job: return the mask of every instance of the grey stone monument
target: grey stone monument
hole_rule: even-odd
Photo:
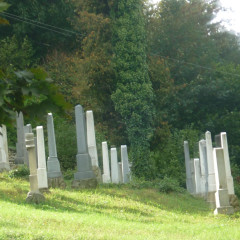
[[[230,206],[227,185],[227,181],[225,165],[224,158],[224,152],[222,148],[214,148],[214,163],[215,173],[216,193],[215,192],[216,209],[214,210],[214,214],[220,214],[218,213],[225,214],[230,214],[234,213],[234,210],[232,206]]]
[[[114,183],[118,184],[120,181],[119,176],[118,163],[117,156],[117,152],[116,148],[111,148],[111,175],[112,183]]]
[[[1,126],[0,128],[0,172],[3,171],[9,171],[10,169],[9,163],[7,159],[6,151],[5,147],[4,142],[3,130]]]
[[[194,158],[194,168],[195,178],[195,182],[196,188],[195,195],[200,196],[201,196],[201,180],[200,167],[200,163],[198,158]]]
[[[77,162],[77,171],[74,175],[74,180],[72,183],[72,187],[75,188],[82,188],[95,187],[97,186],[97,182],[96,177],[92,169],[91,159],[89,154],[88,151],[87,143],[86,128],[86,124],[83,109],[81,105],[76,105],[75,108],[76,131],[77,139],[77,148],[78,152],[76,156]]]
[[[30,184],[30,191],[27,196],[26,201],[30,203],[39,203],[44,201],[45,199],[45,197],[40,193],[38,185],[37,169],[37,165],[35,148],[34,141],[34,137],[33,133],[28,133],[27,132],[25,142],[26,140],[26,146],[28,153],[29,160],[30,174],[29,178]]]
[[[19,114],[16,111],[16,115],[17,131],[17,138],[16,149],[16,153],[15,164],[24,164],[29,165],[28,162],[28,156],[25,144],[24,128],[24,124],[23,115],[21,111]]]
[[[7,133],[7,129],[5,125],[2,125],[3,142],[6,156],[6,160],[8,163],[9,165],[9,159],[8,144]]]
[[[110,183],[111,181],[110,173],[109,160],[109,156],[107,142],[102,142],[102,151],[103,167],[103,173],[102,177],[103,183]]]
[[[184,150],[185,160],[186,176],[186,181],[187,191],[192,194],[196,191],[193,189],[195,189],[192,176],[191,165],[189,149],[188,141],[184,141]]]
[[[118,169],[119,183],[123,183],[123,175],[122,166],[122,162],[118,162]]]
[[[98,182],[101,183],[102,181],[101,171],[99,167],[97,150],[95,132],[94,119],[92,111],[87,111],[86,114],[87,132],[87,137],[88,151],[91,158],[92,166],[94,172]]]
[[[52,113],[48,113],[47,120],[48,143],[49,156],[47,162],[47,166],[48,186],[51,187],[60,187],[64,188],[66,186],[61,173],[60,165],[57,154],[56,144],[55,135],[53,118]]]
[[[193,190],[191,193],[193,195],[197,194],[196,193],[196,184],[195,180],[196,180],[195,176],[195,172],[194,159],[191,159],[190,162],[190,169],[191,173],[192,185]]]
[[[122,173],[123,183],[128,183],[130,180],[130,171],[128,157],[127,146],[125,145],[121,145],[121,155],[122,169]]]

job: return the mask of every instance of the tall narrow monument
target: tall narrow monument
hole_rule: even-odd
[[[110,183],[111,181],[110,173],[109,160],[109,156],[107,142],[102,142],[102,151],[103,167],[103,173],[102,177],[103,183]]]
[[[127,147],[126,145],[121,145],[121,155],[122,169],[122,173],[123,183],[128,183],[130,180],[130,171],[128,158]]]
[[[4,131],[1,126],[0,129],[0,172],[3,171],[9,171],[10,169],[9,163],[7,157],[4,141]]]
[[[195,190],[194,183],[193,184],[194,180],[192,177],[192,171],[190,155],[189,150],[189,146],[188,141],[184,141],[184,150],[185,160],[186,176],[186,183],[187,189],[189,193],[194,194]]]
[[[119,169],[117,157],[117,152],[116,148],[111,148],[111,175],[112,183],[114,183],[118,184],[120,181],[119,172],[118,167]]]
[[[81,105],[76,105],[75,108],[76,131],[77,139],[77,148],[78,152],[76,156],[77,162],[77,171],[74,175],[74,180],[72,183],[72,187],[77,188],[82,188],[95,187],[97,186],[97,182],[96,177],[92,169],[92,165],[90,156],[88,152],[87,142],[86,129],[86,125],[84,113],[83,109]]]

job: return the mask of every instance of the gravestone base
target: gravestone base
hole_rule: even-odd
[[[38,204],[45,201],[45,197],[39,192],[29,192],[27,196],[26,201],[28,203],[33,203]]]
[[[208,202],[211,209],[215,209],[216,208],[215,197],[215,192],[208,192],[206,200]]]
[[[64,180],[62,176],[58,177],[52,178],[48,178],[48,187],[51,188],[65,188],[66,186],[66,182],[65,184]]]
[[[103,173],[102,178],[103,183],[111,183],[111,180],[109,175],[104,174]]]
[[[0,172],[7,171],[11,170],[10,169],[9,163],[3,162],[1,163],[0,164]]]
[[[234,208],[231,206],[227,206],[229,207],[220,207],[215,209],[214,211],[214,215],[221,214],[225,214],[229,215],[234,213]]]
[[[229,196],[229,200],[230,206],[232,206],[233,207],[235,212],[239,212],[240,210],[240,206],[238,197],[234,194],[230,194]]]
[[[103,182],[102,178],[101,169],[97,166],[92,166],[92,169],[96,177],[98,183],[102,183]]]
[[[77,180],[73,180],[72,184],[72,188],[79,189],[95,188],[97,187],[98,183],[96,178],[91,178],[93,179],[87,179]]]

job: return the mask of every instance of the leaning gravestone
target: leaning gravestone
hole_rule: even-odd
[[[94,172],[98,182],[101,183],[102,181],[101,171],[99,167],[97,149],[96,145],[95,128],[94,123],[93,112],[91,111],[87,111],[86,113],[87,131],[87,141],[89,154],[91,158],[92,166]]]
[[[102,177],[103,183],[110,183],[111,181],[110,173],[109,162],[109,158],[107,142],[102,142],[102,151],[103,167],[103,173]]]
[[[74,175],[74,180],[72,183],[72,187],[75,188],[83,188],[96,187],[97,185],[97,181],[94,173],[92,169],[91,159],[89,154],[88,151],[87,143],[86,128],[86,124],[83,109],[81,105],[76,105],[75,108],[76,131],[77,139],[77,148],[78,152],[76,156],[77,160],[77,171]]]
[[[214,162],[215,176],[216,190],[215,197],[216,205],[216,209],[214,210],[214,214],[220,214],[218,213],[225,214],[230,214],[234,213],[234,210],[232,206],[230,206],[227,185],[227,181],[225,165],[224,158],[224,152],[222,148],[214,148]]]
[[[4,133],[3,133],[4,131],[1,126],[0,129],[0,172],[3,171],[9,171],[10,169],[9,163],[7,157],[4,141]]]
[[[37,171],[38,183],[38,187],[39,189],[45,191],[47,188],[48,190],[48,181],[46,168],[46,164],[45,147],[44,138],[43,127],[41,126],[37,126],[36,130],[37,140],[37,154],[38,166]]]
[[[194,158],[194,167],[195,179],[195,183],[196,189],[195,193],[197,196],[201,196],[201,181],[200,166],[200,162],[198,158]]]
[[[25,144],[24,126],[23,114],[20,111],[19,115],[16,111],[16,115],[17,131],[17,138],[16,149],[16,153],[15,164],[24,164],[29,165],[28,160],[28,156]]]
[[[114,183],[118,184],[120,181],[119,176],[118,163],[117,156],[117,152],[116,148],[111,148],[111,175],[112,183]]]
[[[125,145],[121,145],[121,155],[122,169],[122,173],[123,183],[128,183],[130,180],[130,174],[129,163],[128,159],[127,146]]]
[[[45,197],[40,193],[38,185],[37,168],[36,155],[34,141],[34,137],[33,133],[28,133],[27,132],[25,142],[26,140],[26,146],[28,153],[29,160],[30,174],[29,178],[30,184],[30,192],[28,192],[27,196],[26,201],[30,203],[39,203],[45,201]]]
[[[47,167],[48,185],[50,187],[60,187],[64,188],[66,185],[63,179],[63,177],[60,168],[60,164],[57,155],[56,143],[55,136],[54,126],[52,113],[48,113],[47,120],[48,141],[48,145],[49,155],[47,163]]]

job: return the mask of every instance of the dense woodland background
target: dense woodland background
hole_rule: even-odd
[[[213,21],[221,7],[217,0],[162,0],[158,6],[153,7],[148,2],[139,0],[51,0],[47,1],[39,0],[0,0],[0,122],[8,125],[10,144],[14,148],[16,131],[14,127],[16,110],[24,113],[26,123],[30,122],[34,126],[41,124],[46,125],[46,113],[52,111],[54,115],[59,159],[63,169],[74,169],[75,163],[76,145],[73,106],[80,103],[87,110],[93,110],[99,147],[102,140],[107,140],[110,145],[128,144],[134,175],[147,179],[161,179],[165,177],[177,179],[181,186],[185,186],[185,171],[183,149],[183,141],[187,139],[190,143],[191,157],[198,157],[197,141],[203,138],[206,130],[211,131],[213,137],[221,131],[227,131],[232,167],[237,193],[240,193],[240,188],[237,184],[240,179],[240,52],[239,37],[225,30],[219,22]]]

